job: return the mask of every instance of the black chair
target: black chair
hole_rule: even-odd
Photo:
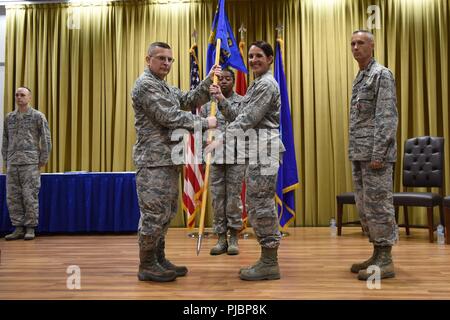
[[[445,232],[445,236],[446,244],[450,244],[450,196],[444,197],[443,204],[445,214],[444,218]]]
[[[440,207],[440,215],[441,223],[443,224],[442,200],[443,196],[444,178],[444,138],[438,137],[423,136],[406,140],[404,147],[403,164],[403,184],[406,192],[394,193],[393,199],[396,210],[396,217],[398,217],[398,207],[403,205],[405,224],[400,226],[405,226],[407,235],[409,235],[409,223],[407,206],[423,207],[427,207],[429,237],[429,241],[433,243],[434,237],[433,209],[436,205]],[[440,194],[428,192],[409,192],[407,188],[417,188],[420,187],[430,188],[435,187],[440,189]]]
[[[355,197],[355,193],[353,192],[346,192],[336,196],[337,206],[337,221],[338,235],[340,236],[342,233],[342,227],[343,225],[352,224],[356,224],[361,225],[360,221],[351,221],[344,223],[342,222],[343,212],[343,207],[345,204],[356,205]],[[394,164],[393,173],[393,180],[394,182],[394,178],[395,166]]]
[[[346,204],[351,204],[355,205],[356,204],[355,200],[355,196],[354,192],[345,192],[347,193],[343,193],[336,196],[337,206],[337,226],[338,236],[341,236],[342,232],[342,228],[343,224],[360,224],[360,222],[358,221],[353,221],[344,223],[342,222],[343,212],[343,206]]]

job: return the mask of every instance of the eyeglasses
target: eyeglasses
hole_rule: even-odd
[[[176,60],[175,59],[171,57],[161,56],[152,56],[150,57],[155,57],[153,58],[160,60],[158,61],[163,62],[167,61],[168,63],[172,63]]]

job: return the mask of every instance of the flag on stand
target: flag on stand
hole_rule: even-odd
[[[236,83],[236,92],[242,96],[244,96],[246,94],[247,88],[246,77],[245,73],[240,70],[237,70]],[[244,57],[244,53],[243,52],[245,45],[246,44],[242,41],[240,41],[239,45],[239,49],[241,57]]]
[[[193,134],[189,134],[185,139],[185,164],[183,170],[184,175],[183,194],[182,193],[183,208],[186,213],[187,219],[187,227],[190,229],[194,228],[195,224],[195,216],[200,207],[201,194],[203,189],[203,181],[204,175],[202,166],[200,161],[195,161],[195,143]],[[190,48],[190,90],[194,89],[200,82],[198,59],[197,60],[198,50],[196,43]],[[199,108],[193,107],[192,113],[197,114]]]
[[[245,84],[245,75],[243,74],[248,72],[236,41],[225,11],[225,0],[219,0],[218,4],[212,25],[207,52],[206,72],[209,72],[215,62],[216,44],[217,39],[221,39],[220,65],[224,68],[230,66],[238,70],[238,78],[240,70]],[[245,183],[241,193],[241,197],[243,204],[243,214],[244,228],[246,227],[247,217],[247,213],[245,203]],[[242,95],[245,95],[246,89],[246,84],[244,91],[238,92]],[[235,90],[239,90],[237,86]]]
[[[294,192],[299,186],[293,134],[290,111],[290,107],[287,88],[283,65],[281,47],[282,43],[282,39],[277,39],[276,47],[275,68],[275,78],[279,85],[281,101],[280,120],[280,131],[282,140],[286,150],[283,155],[283,158],[278,173],[276,199],[278,210],[279,225],[282,230],[285,230],[295,217],[295,201]]]
[[[245,96],[247,90],[247,86],[245,73],[239,70],[237,70],[236,81],[236,90],[235,88],[236,93],[242,96]],[[245,179],[242,184],[241,198],[243,210],[242,213],[243,226],[242,230],[245,230],[247,227],[248,218],[246,206],[246,188]],[[242,58],[244,57],[243,51],[244,49],[245,43],[242,41],[240,41],[239,46],[240,53]]]
[[[246,73],[248,72],[241,56],[232,30],[225,11],[225,0],[219,0],[214,19],[212,25],[207,52],[206,72],[208,73],[214,64],[215,62],[216,40],[220,38],[221,42],[220,64],[223,68],[230,66],[238,70],[240,70]]]

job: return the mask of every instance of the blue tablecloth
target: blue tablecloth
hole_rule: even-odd
[[[135,182],[135,173],[130,171],[125,173],[81,173],[41,174],[41,187],[39,197],[39,221],[38,232],[129,232],[137,231],[138,223],[140,217]],[[0,232],[4,233],[13,230],[10,221],[6,201],[6,175],[0,175]]]

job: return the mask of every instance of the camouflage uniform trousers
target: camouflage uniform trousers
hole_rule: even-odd
[[[7,174],[6,178],[7,190],[7,204],[12,225],[16,227],[37,227],[39,216],[39,192],[41,183],[40,178],[40,171],[37,164],[33,164],[31,165],[7,165]]]
[[[393,163],[385,163],[383,168],[374,170],[369,167],[370,161],[352,161],[352,172],[356,203],[359,213],[361,224],[364,231],[369,234],[369,241],[379,246],[390,246],[394,245],[396,238],[396,230],[395,211],[393,203],[393,184],[392,177]]]
[[[152,250],[156,248],[160,242],[163,242],[171,221],[176,216],[178,205],[178,196],[179,194],[178,187],[180,167],[176,166],[163,166],[161,167],[143,167],[138,169],[136,173],[136,183],[140,212],[140,218],[138,231],[140,247],[144,250]]]
[[[248,216],[258,241],[261,246],[267,248],[276,248],[280,245],[281,235],[279,228],[279,224],[275,200],[278,165],[270,170],[270,174],[264,171],[267,166],[259,164],[248,164],[246,168],[246,202],[248,210]]]
[[[245,172],[245,164],[216,164],[211,166],[211,182],[210,186],[211,190],[212,204],[214,211],[214,232],[218,234],[226,233],[228,229],[241,230],[242,226],[242,210],[243,208],[240,196],[242,189],[242,184]]]

